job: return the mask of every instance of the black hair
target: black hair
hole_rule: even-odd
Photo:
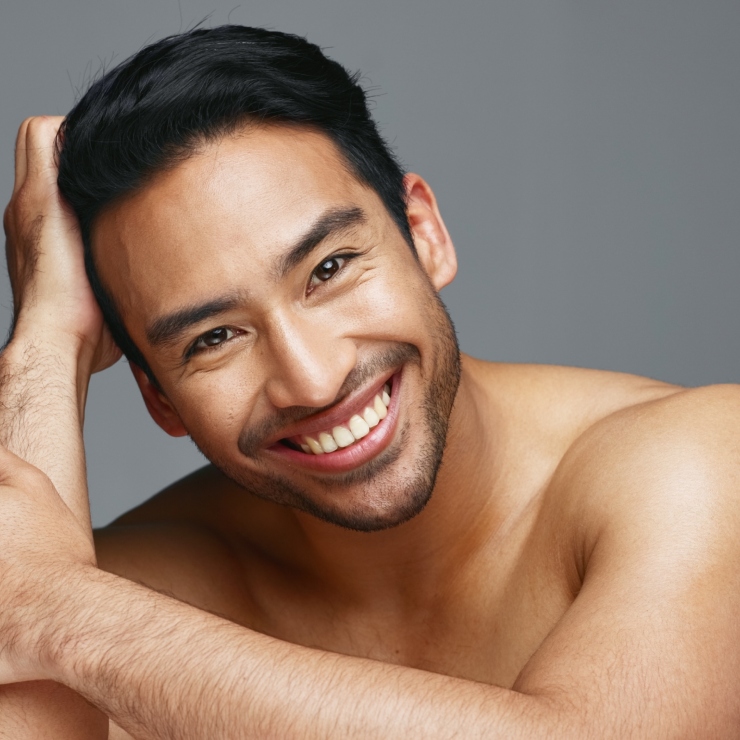
[[[156,383],[146,360],[127,332],[110,294],[101,282],[92,257],[90,238],[92,223],[101,210],[123,196],[142,187],[153,174],[173,166],[195,152],[204,143],[229,134],[247,122],[271,122],[307,125],[327,135],[340,150],[356,178],[374,189],[413,251],[413,241],[408,224],[402,168],[380,135],[370,115],[365,92],[358,83],[359,74],[349,74],[343,66],[325,56],[319,47],[298,36],[263,29],[231,25],[207,29],[201,28],[163,39],[146,47],[101,77],[88,89],[63,122],[58,138],[59,190],[79,218],[89,281],[115,341],[129,360],[139,366]]]

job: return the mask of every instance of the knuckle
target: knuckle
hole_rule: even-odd
[[[33,135],[38,132],[39,128],[43,125],[42,117],[38,116],[34,116],[27,119],[23,122],[26,124],[26,130],[29,135]]]
[[[24,221],[28,211],[36,209],[30,209],[28,187],[22,186],[13,196],[5,209],[3,219],[4,226],[6,230],[6,234],[13,228],[17,229],[19,224]]]
[[[25,131],[28,127],[35,117],[33,116],[29,116],[31,117],[26,117],[21,123],[19,127],[19,133],[21,133]]]
[[[24,183],[15,192],[8,207],[13,217],[21,223],[32,221],[40,215],[49,211],[52,203],[51,196],[55,190],[46,182],[44,177],[37,175],[28,177]]]
[[[28,123],[28,132],[32,139],[40,138],[46,140],[52,135],[56,135],[56,132],[61,122],[62,118],[57,116],[33,116]]]
[[[13,202],[12,200],[5,209],[3,213],[3,227],[7,237],[13,228],[13,221],[14,221],[12,209]]]

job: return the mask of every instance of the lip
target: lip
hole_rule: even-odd
[[[291,429],[289,434],[282,433],[280,439],[301,434],[323,431],[337,423],[345,421],[355,408],[362,408],[369,404],[385,383],[391,384],[391,400],[386,417],[364,437],[346,448],[322,455],[315,455],[291,449],[278,441],[266,448],[265,452],[295,466],[328,473],[348,472],[371,460],[383,451],[390,443],[394,435],[397,423],[403,369],[351,399],[347,399],[348,403],[342,402],[322,415],[310,419],[310,424],[297,425]]]
[[[399,374],[399,370],[394,373],[388,373],[371,386],[349,395],[340,402],[323,411],[288,426],[281,430],[279,434],[272,437],[264,446],[268,448],[280,440],[300,435],[316,435],[320,432],[325,431],[341,423],[345,423],[354,414],[361,413],[365,407],[372,404],[375,395],[379,394],[385,383],[389,383],[394,376]]]

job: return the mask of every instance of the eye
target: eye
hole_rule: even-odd
[[[230,339],[235,335],[234,331],[226,327],[219,327],[205,333],[198,338],[192,346],[192,351],[196,352],[210,349],[218,346]]]
[[[319,283],[328,281],[342,268],[346,261],[345,257],[336,256],[328,259],[323,262],[312,272],[310,285],[313,287]]]

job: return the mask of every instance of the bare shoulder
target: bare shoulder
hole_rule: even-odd
[[[601,538],[619,533],[626,538],[638,532],[660,539],[682,533],[696,545],[711,546],[739,541],[740,523],[740,386],[728,384],[676,390],[642,402],[626,405],[598,419],[581,433],[568,449],[556,471],[549,492],[564,517],[571,517],[571,530],[584,537],[584,552],[590,552]]]
[[[656,469],[663,475],[674,469],[685,475],[689,469],[705,474],[736,469],[740,463],[740,385],[728,384],[676,390],[670,393],[619,408],[590,425],[572,444],[561,465],[561,472],[582,483],[601,471],[616,480],[630,480]]]
[[[740,575],[740,385],[729,384],[687,388],[629,374],[560,367],[528,365],[503,365],[484,368],[504,390],[501,395],[512,405],[511,418],[522,419],[523,453],[538,446],[545,461],[538,499],[538,526],[543,542],[555,543],[566,565],[569,585],[578,593],[589,565],[593,573],[595,551],[601,553],[600,567],[617,567],[630,557],[657,558],[667,567],[676,553],[694,548],[697,568],[702,561],[700,550],[722,552]]]
[[[583,441],[592,438],[594,432],[624,412],[668,399],[685,391],[683,387],[628,373],[549,365],[492,363],[465,357],[464,362],[484,398],[492,399],[490,416],[505,420],[507,431],[518,455],[540,460],[544,483],[552,477],[553,471],[562,469],[564,462],[574,457],[574,451],[583,449]]]
[[[564,366],[516,363],[502,363],[483,361],[464,356],[464,365],[487,383],[500,389],[500,397],[518,405],[524,400],[536,410],[577,415],[589,424],[598,418],[624,407],[651,400],[656,400],[683,390],[683,387],[651,378],[623,372]]]
[[[740,711],[737,687],[740,676],[740,536],[740,387],[730,385],[679,390],[637,403],[628,404],[596,419],[573,441],[560,462],[541,500],[550,544],[556,537],[573,587],[573,601],[561,621],[540,646],[514,685],[524,692],[555,687],[587,705],[609,696],[615,721],[641,729],[640,736],[736,737]],[[633,737],[634,730],[618,734]]]
[[[102,569],[141,583],[199,607],[237,620],[244,609],[245,594],[241,584],[239,567],[228,542],[209,520],[214,507],[203,506],[208,499],[218,500],[218,476],[207,466],[170,486],[105,527],[94,531],[98,564]]]

